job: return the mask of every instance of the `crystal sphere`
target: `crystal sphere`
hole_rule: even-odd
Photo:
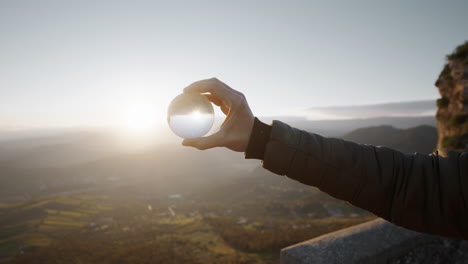
[[[205,135],[212,128],[214,121],[214,110],[210,101],[203,95],[196,93],[183,93],[174,98],[169,106],[168,111],[167,119],[169,126],[174,133],[180,137],[185,138],[196,138]]]

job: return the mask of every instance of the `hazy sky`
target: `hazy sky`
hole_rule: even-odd
[[[125,122],[125,114],[142,105],[153,111],[155,117],[162,120],[170,100],[179,93],[183,87],[194,81],[215,76],[237,89],[245,93],[255,114],[260,115],[286,114],[292,109],[438,98],[437,90],[433,85],[444,63],[445,56],[468,38],[468,1],[374,1],[135,1],[72,1],[6,0],[0,2],[0,126],[17,125],[46,126],[105,125]]]

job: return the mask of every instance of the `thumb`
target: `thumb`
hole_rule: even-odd
[[[209,136],[196,138],[186,139],[183,140],[182,145],[194,147],[200,150],[203,150],[212,148],[217,147],[221,147],[220,136],[219,138],[218,134],[214,134]]]

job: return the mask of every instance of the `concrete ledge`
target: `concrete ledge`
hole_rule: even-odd
[[[382,219],[377,219],[359,225],[334,232],[285,248],[281,250],[281,263],[285,264],[324,263],[330,264],[335,263],[385,263],[394,258],[413,248],[425,240],[429,236],[396,226]]]

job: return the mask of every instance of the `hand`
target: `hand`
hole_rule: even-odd
[[[191,139],[186,139],[181,143],[185,146],[191,146],[202,150],[217,147],[225,147],[238,152],[245,152],[250,136],[251,131],[254,123],[254,117],[243,94],[229,87],[229,86],[215,78],[195,82],[184,89],[184,93],[203,93],[211,102],[220,107],[226,118],[218,132],[209,136]]]

